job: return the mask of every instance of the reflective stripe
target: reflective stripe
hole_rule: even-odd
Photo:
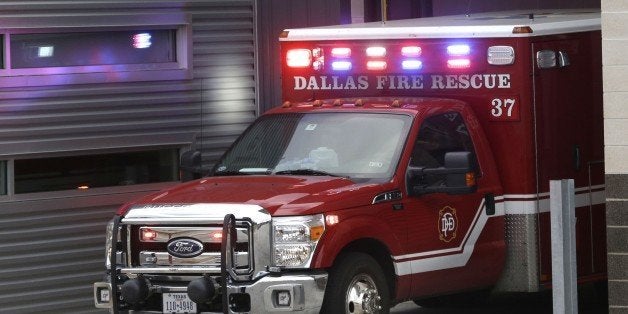
[[[395,273],[399,276],[464,266],[468,261],[474,249],[476,242],[490,217],[499,216],[504,216],[503,202],[496,203],[496,214],[489,217],[486,213],[483,199],[478,209],[471,227],[458,247],[398,256],[393,256],[394,261]],[[458,253],[439,256],[442,254],[452,253],[453,251]]]
[[[392,256],[396,275],[400,276],[458,267],[466,265],[489,218],[507,215],[526,215],[549,212],[549,192],[535,194],[509,194],[495,197],[496,215],[487,216],[484,207],[484,199],[480,204],[471,227],[458,247],[396,256]],[[575,207],[582,207],[602,204],[606,201],[604,185],[576,188]]]
[[[507,215],[524,215],[548,212],[550,209],[549,192],[534,194],[508,194],[504,195],[505,210]],[[606,200],[604,185],[599,185],[590,187],[583,187],[575,189],[576,194],[574,199],[576,207],[583,207],[591,205],[595,205],[604,204]],[[588,193],[590,189],[592,193]]]

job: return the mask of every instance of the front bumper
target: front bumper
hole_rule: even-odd
[[[321,308],[328,276],[324,271],[316,273],[293,273],[282,275],[268,275],[254,282],[239,282],[228,284],[227,289],[229,303],[226,307],[223,303],[223,313],[278,313],[287,312],[310,313],[319,313]],[[107,282],[98,282],[93,285],[95,306],[99,308],[109,308],[115,314],[118,310],[113,308],[111,283]],[[160,298],[160,294],[168,292],[186,292],[186,286],[179,284],[172,285],[162,284],[158,286],[151,286],[151,289],[156,297]],[[140,310],[136,312],[145,313],[161,313],[164,311],[148,310]],[[198,313],[216,313],[200,311]]]
[[[114,313],[130,311],[149,313],[164,313],[164,307],[180,313],[279,313],[283,312],[318,313],[322,305],[328,274],[323,271],[304,270],[298,271],[283,271],[278,268],[269,267],[271,247],[270,230],[271,216],[261,207],[252,205],[216,204],[168,204],[133,207],[124,218],[117,216],[112,220],[111,233],[108,237],[108,252],[107,275],[103,281],[94,284],[94,299],[96,308],[108,308]],[[139,236],[138,231],[134,234],[132,225],[138,230],[145,226],[169,234],[168,238],[177,238],[181,233],[194,235],[201,226],[214,228],[222,223],[220,252],[211,251],[206,254],[214,254],[213,258],[206,260],[193,257],[176,260],[168,255],[167,263],[159,261],[158,252],[152,256],[139,254],[139,259],[134,263],[131,256],[138,256],[138,252],[132,253],[133,239]],[[238,245],[243,243],[248,247],[237,249]],[[237,212],[241,215],[237,218],[231,212]],[[201,235],[212,231],[203,229]],[[211,240],[206,240],[211,248]],[[149,261],[157,265],[143,263]]]

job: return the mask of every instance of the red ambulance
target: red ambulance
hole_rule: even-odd
[[[580,11],[494,13],[287,30],[281,34],[283,104],[259,117],[214,166],[210,176],[144,197],[122,207],[107,228],[107,276],[93,286],[96,306],[118,311],[260,313],[288,312],[311,313],[387,313],[392,305],[410,299],[427,306],[476,291],[533,292],[551,287],[549,179],[575,179],[577,265],[580,282],[606,280],[600,13]]]

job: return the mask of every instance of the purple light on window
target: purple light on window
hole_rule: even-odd
[[[133,40],[133,47],[139,49],[149,48],[152,44],[151,39],[151,35],[148,33],[137,33],[139,34],[134,34],[132,38]]]

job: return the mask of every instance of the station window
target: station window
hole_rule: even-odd
[[[2,42],[0,46],[0,87],[42,86],[80,84],[115,83],[119,82],[188,80],[193,78],[192,66],[192,39],[191,18],[190,14],[134,14],[132,19],[127,15],[78,15],[61,19],[44,16],[34,16],[22,19],[13,19],[3,20],[3,27],[0,31]]]
[[[7,162],[5,161],[0,161],[0,195],[6,195],[7,193]]]
[[[171,29],[158,30],[116,31],[25,34],[14,34],[10,36],[10,43],[11,69],[33,68],[84,66],[113,65],[120,64],[143,64],[176,62],[176,31]]]
[[[14,160],[14,189],[16,194],[53,191],[83,189],[174,181],[178,180],[178,149],[167,149],[162,150],[92,155]]]

